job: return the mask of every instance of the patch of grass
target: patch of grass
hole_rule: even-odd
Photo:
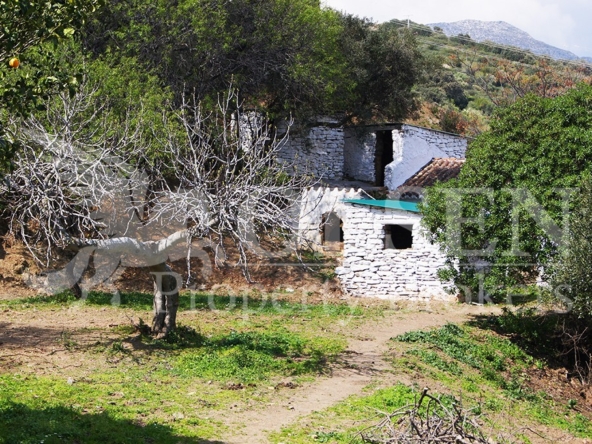
[[[234,381],[242,383],[252,383],[261,381],[277,375],[298,375],[319,373],[323,371],[328,361],[343,349],[344,345],[333,341],[321,343],[307,340],[292,332],[233,332],[205,339],[201,350],[181,355],[177,361],[176,369],[183,374],[221,381]]]
[[[358,300],[353,300],[351,304],[345,303],[301,303],[284,300],[273,294],[227,296],[193,292],[182,292],[179,299],[179,311],[198,310],[236,312],[240,312],[247,316],[254,315],[306,316],[330,318],[357,317],[368,317],[380,315],[382,310],[378,307],[366,308],[358,306]],[[77,300],[69,290],[58,294],[47,296],[38,296],[2,301],[1,306],[15,309],[40,308],[46,307],[53,308],[57,306],[68,307],[77,304],[84,304],[92,306],[109,306],[118,307],[140,311],[151,311],[153,304],[153,293],[135,292],[122,292],[115,301],[111,293],[94,291],[89,293],[85,299]]]
[[[213,437],[220,423],[205,420],[194,400],[177,387],[160,370],[151,376],[158,377],[162,384],[155,383],[149,384],[139,382],[137,369],[131,368],[126,376],[118,372],[102,373],[89,378],[67,382],[65,378],[13,375],[0,375],[0,443],[105,443],[177,443],[214,442],[200,440]]]
[[[509,339],[530,354],[534,356],[539,356],[542,358],[552,359],[556,354],[557,348],[556,328],[560,320],[560,315],[554,314],[540,315],[534,307],[524,307],[514,311],[504,307],[501,315],[497,316],[485,316],[477,319],[469,324],[485,330],[492,330],[507,336]]]
[[[410,351],[426,359],[425,363],[454,375],[460,375],[462,371],[455,361],[465,364],[480,371],[483,377],[519,399],[524,398],[528,396],[522,384],[513,376],[508,376],[510,369],[514,372],[532,365],[534,359],[525,353],[516,345],[506,339],[491,335],[484,335],[480,336],[466,327],[461,327],[455,324],[448,324],[441,328],[428,331],[417,331],[398,336],[394,339],[401,342],[426,344],[452,359],[453,361],[446,361],[436,353],[418,349]]]
[[[122,443],[190,443],[196,441],[176,435],[170,427],[154,423],[144,424],[139,421],[122,420],[105,413],[93,414],[83,413],[79,409],[53,405],[33,408],[20,403],[6,402],[0,405],[0,428],[3,432],[0,437],[0,443],[13,444],[34,444],[93,443],[101,444],[106,442],[115,444]]]
[[[323,411],[314,413],[306,419],[306,425],[297,424],[283,428],[281,432],[272,434],[269,439],[274,443],[309,444],[321,442],[334,443],[361,444],[362,442],[358,436],[358,432],[376,423],[381,419],[381,413],[390,413],[396,410],[414,403],[422,390],[402,384],[397,384],[389,388],[377,389],[368,396],[353,396]],[[444,395],[440,397],[445,405],[449,406],[455,401],[453,397]],[[419,414],[425,414],[424,408]]]
[[[592,432],[592,425],[589,420],[581,421],[580,414],[566,406],[556,406],[545,393],[534,392],[528,385],[528,370],[534,367],[540,368],[544,364],[511,340],[494,332],[473,327],[448,324],[442,328],[426,331],[417,331],[398,336],[392,339],[405,346],[403,357],[394,361],[397,370],[411,372],[437,380],[454,391],[461,390],[465,399],[478,401],[484,412],[494,413],[503,411],[513,418],[521,418],[568,431],[577,436],[590,436]],[[514,324],[514,328],[522,328]]]

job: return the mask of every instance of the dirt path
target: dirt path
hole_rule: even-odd
[[[373,382],[390,380],[411,383],[389,372],[391,367],[383,358],[390,338],[411,331],[444,325],[448,322],[463,322],[474,316],[493,312],[496,308],[461,305],[449,305],[436,307],[421,311],[405,312],[367,323],[351,331],[347,350],[342,354],[329,377],[322,377],[313,383],[293,390],[288,398],[280,398],[263,409],[247,410],[234,414],[226,420],[232,435],[224,437],[223,441],[229,444],[245,444],[267,443],[267,435],[280,429],[315,411],[325,409],[350,396],[360,394],[367,385]]]

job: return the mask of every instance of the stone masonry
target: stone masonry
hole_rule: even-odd
[[[301,203],[302,202],[299,221],[299,232],[301,237],[309,241],[312,248],[316,250],[322,250],[321,238],[323,217],[329,213],[335,213],[342,221],[346,219],[346,210],[349,205],[343,202],[344,199],[358,199],[364,196],[363,191],[359,189],[342,187],[317,187],[308,189],[302,191]]]
[[[423,234],[420,222],[420,215],[400,210],[393,210],[353,204],[347,204],[344,226],[344,240],[343,265],[337,268],[336,272],[345,291],[355,296],[377,297],[381,298],[415,300],[423,299],[440,300],[453,300],[452,296],[446,292],[444,287],[437,275],[437,270],[445,265],[445,257],[438,247],[431,244]],[[384,225],[399,225],[412,226],[412,249],[384,249]]]
[[[344,141],[343,128],[335,128],[328,126],[318,126],[305,130],[294,128],[290,130],[288,141],[279,150],[278,160],[295,165],[295,174],[312,174],[316,177],[324,179],[342,179],[344,168]]]
[[[464,158],[467,146],[467,139],[453,134],[405,124],[393,124],[389,125],[375,126],[363,128],[349,128],[345,130],[344,153],[344,173],[346,177],[356,180],[374,182],[376,178],[375,170],[376,136],[376,131],[392,131],[393,151],[393,161],[385,166],[385,186],[390,190],[394,190],[412,175],[433,158]]]
[[[345,135],[344,148],[344,175],[349,178],[361,181],[372,183],[375,181],[375,165],[374,160],[375,154],[376,134],[372,132],[361,133],[359,129],[347,129],[344,134]]]

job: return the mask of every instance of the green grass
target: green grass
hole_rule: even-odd
[[[240,311],[245,314],[276,314],[286,316],[304,315],[330,317],[366,317],[378,314],[381,310],[361,308],[357,304],[358,300],[354,300],[352,304],[320,303],[309,304],[289,301],[281,299],[281,294],[251,296],[253,295],[221,296],[207,293],[189,292],[184,292],[180,294],[179,311],[199,310],[222,311]],[[85,299],[78,301],[69,290],[58,294],[46,296],[36,296],[9,300],[0,302],[0,307],[25,310],[33,307],[42,308],[68,307],[77,305],[121,307],[139,311],[152,311],[153,297],[152,293],[136,292],[123,292],[115,299],[112,293],[94,291],[89,293]]]
[[[198,376],[202,378],[220,381],[235,381],[239,383],[250,383],[259,382],[279,375],[290,376],[322,373],[330,359],[343,349],[345,344],[338,341],[313,342],[288,331],[276,331],[268,333],[250,332],[233,332],[206,339],[200,352],[183,354],[177,361],[176,367],[181,374]]]
[[[268,390],[275,380],[298,375],[314,376],[323,371],[333,355],[344,348],[343,341],[326,340],[314,341],[287,330],[251,331],[223,333],[207,337],[186,326],[180,326],[180,335],[166,343],[145,338],[143,345],[141,350],[129,349],[130,339],[125,337],[111,342],[109,346],[93,346],[88,351],[96,362],[110,362],[111,366],[98,366],[92,374],[69,381],[67,377],[14,374],[0,374],[0,437],[0,443],[59,442],[139,442],[169,443],[200,442],[195,439],[216,437],[224,428],[221,422],[208,419],[213,411],[226,409],[235,404],[266,403],[274,393]],[[226,383],[238,384],[238,389],[228,391]]]
[[[436,380],[454,392],[461,391],[465,399],[479,402],[486,413],[506,412],[513,417],[520,417],[552,427],[566,430],[576,436],[586,437],[592,435],[592,424],[580,414],[564,406],[556,405],[545,393],[533,391],[528,385],[529,377],[528,370],[534,368],[545,368],[546,364],[533,356],[532,351],[507,337],[501,336],[488,329],[484,330],[470,325],[461,326],[449,324],[435,330],[411,332],[392,339],[401,344],[404,350],[402,357],[392,362],[398,371],[411,372]],[[498,323],[514,323],[514,318],[494,321]],[[486,326],[482,320],[472,325]],[[540,347],[546,347],[546,343],[541,341]],[[541,323],[540,329],[547,327]],[[518,327],[512,324],[512,328]]]
[[[122,443],[183,443],[200,442],[198,438],[214,436],[221,427],[219,422],[203,418],[198,404],[185,395],[185,390],[176,385],[160,371],[152,372],[150,385],[139,374],[135,368],[126,375],[120,372],[102,373],[69,383],[66,378],[8,375],[0,375],[0,443],[93,443],[97,442]]]
[[[47,374],[36,374],[34,369],[25,365],[10,374],[0,370],[0,443],[89,443],[97,442],[122,443],[172,443],[215,442],[226,429],[219,417],[232,407],[248,408],[266,405],[281,394],[276,390],[269,390],[279,382],[288,379],[298,383],[311,380],[328,369],[328,363],[348,344],[343,334],[351,323],[382,315],[379,309],[366,310],[345,304],[303,304],[250,295],[236,298],[198,294],[181,296],[180,324],[176,332],[165,339],[158,340],[138,334],[129,323],[104,328],[80,326],[76,329],[63,331],[56,340],[59,347],[74,356],[81,355],[94,364],[92,368],[69,366],[67,370],[51,371]],[[86,301],[76,301],[68,292],[58,295],[7,301],[2,306],[14,311],[35,312],[83,309],[86,317],[92,319],[93,310],[113,310],[118,317],[121,310],[137,318],[151,309],[152,295],[141,293],[122,293],[119,305],[111,306],[111,294],[91,293]],[[98,340],[85,340],[88,333]]]
[[[423,385],[440,387],[440,391],[449,395],[441,395],[445,403],[451,403],[453,398],[450,394],[462,398],[463,407],[483,417],[485,431],[489,431],[494,438],[500,432],[510,442],[532,442],[519,430],[526,426],[537,431],[537,424],[566,431],[577,437],[592,437],[592,426],[588,418],[576,411],[574,404],[556,405],[548,395],[532,391],[528,385],[528,369],[545,367],[545,362],[534,357],[530,349],[522,346],[521,342],[495,333],[487,325],[494,321],[499,328],[501,323],[514,330],[519,328],[515,318],[497,319],[479,320],[468,325],[451,324],[432,330],[412,332],[393,338],[391,352],[394,373],[409,375],[412,379],[420,378]],[[359,431],[380,421],[382,414],[392,412],[413,402],[420,391],[419,387],[410,387],[400,383],[388,388],[376,389],[369,387],[366,395],[354,396],[327,409],[313,414],[273,435],[272,442],[277,443],[306,444],[322,442],[360,444]]]
[[[474,330],[453,324],[448,324],[441,328],[428,331],[417,331],[398,336],[394,340],[401,342],[426,345],[440,352],[439,353],[423,348],[410,349],[408,354],[417,356],[425,363],[454,376],[459,376],[464,372],[458,363],[465,364],[479,371],[483,378],[518,399],[529,397],[527,393],[520,383],[516,374],[534,364],[534,359],[507,339],[492,335],[480,335]]]
[[[410,387],[403,384],[397,384],[392,387],[374,390],[371,394],[364,396],[353,396],[326,410],[312,414],[306,419],[307,427],[299,424],[283,428],[281,432],[271,435],[271,442],[276,443],[306,444],[324,442],[330,443],[359,444],[363,442],[358,435],[360,431],[380,421],[385,413],[390,413],[406,406],[414,404],[421,390],[415,387]],[[454,400],[452,396],[440,395],[442,402],[449,406]],[[421,409],[419,414],[425,414],[425,409]]]

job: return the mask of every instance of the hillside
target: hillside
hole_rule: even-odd
[[[393,20],[381,26],[399,28],[410,28],[415,36],[420,51],[425,61],[423,81],[415,87],[415,91],[421,103],[419,111],[406,121],[410,123],[469,136],[475,136],[487,129],[492,114],[497,107],[508,105],[529,92],[549,98],[563,93],[580,82],[592,82],[592,68],[582,64],[579,60],[554,60],[517,47],[527,41],[536,41],[526,33],[503,22],[484,22],[470,21],[458,22],[466,26],[444,28],[446,24],[425,25],[399,20]],[[495,45],[488,42],[477,40],[494,39],[486,31],[487,26],[476,26],[480,24],[493,24],[489,29],[496,29],[499,35],[505,34],[506,40]],[[464,34],[472,34],[476,38],[467,38]]]
[[[474,40],[478,42],[490,41],[498,44],[516,47],[530,51],[535,54],[550,57],[559,60],[577,60],[580,58],[573,53],[553,46],[535,39],[524,31],[506,22],[500,21],[461,20],[456,22],[427,24],[433,29],[437,27],[441,29],[448,36],[455,36],[461,34],[468,35]]]

